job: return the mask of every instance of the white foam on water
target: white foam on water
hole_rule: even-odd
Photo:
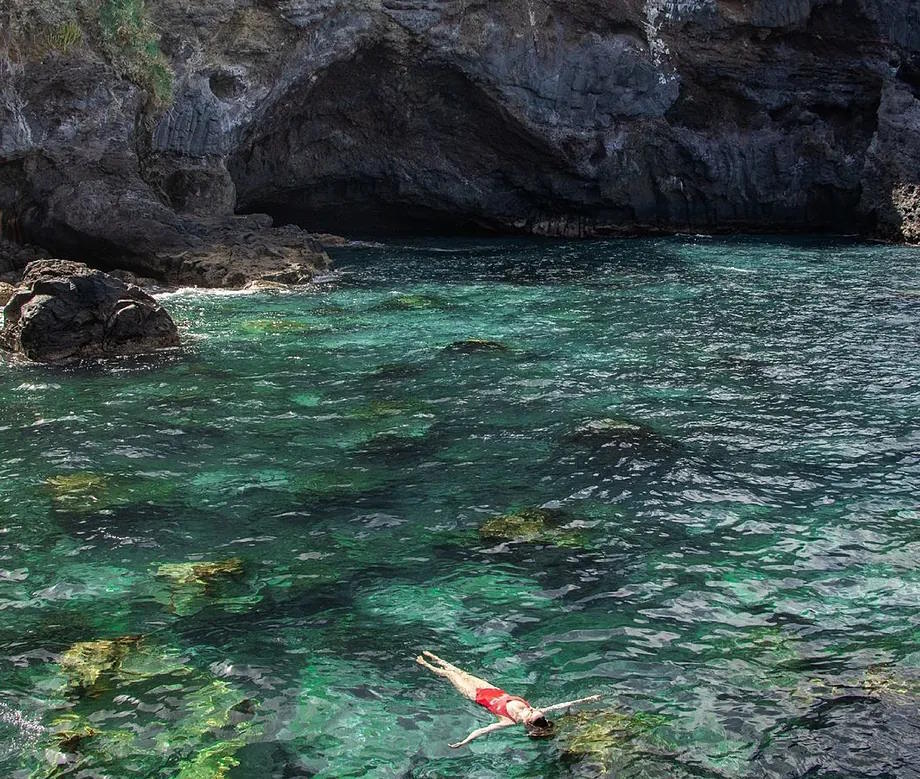
[[[722,270],[732,272],[747,274],[755,274],[757,271],[747,268],[741,268],[732,266],[716,265],[712,265],[708,266],[715,270]]]
[[[388,246],[383,243],[374,241],[354,240],[350,240],[346,242],[345,246],[351,248],[385,248]]]
[[[19,392],[33,392],[51,390],[60,389],[61,385],[53,383],[22,383],[13,390]]]
[[[0,723],[9,726],[18,730],[22,737],[22,742],[19,746],[25,746],[39,739],[46,729],[39,721],[28,716],[21,711],[10,706],[0,700]]]
[[[188,286],[154,294],[153,297],[159,300],[177,297],[235,297],[248,296],[258,294],[264,290],[256,289],[234,289],[214,288]]]

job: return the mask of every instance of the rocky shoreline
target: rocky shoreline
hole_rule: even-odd
[[[141,0],[9,0],[0,11],[0,283],[16,283],[29,261],[53,257],[82,261],[134,284],[232,288],[306,283],[331,265],[326,249],[344,240],[329,234],[509,234],[574,238],[676,233],[833,232],[898,242],[920,242],[920,18],[907,0],[725,2],[713,0],[524,3],[514,0],[474,5],[456,0],[378,3],[226,0],[147,3]]]
[[[170,283],[236,286],[243,278],[304,279],[329,261],[310,231],[362,234],[486,231],[559,237],[588,237],[642,232],[835,231],[900,241],[920,241],[920,20],[907,0],[715,2],[711,0],[522,3],[516,0],[476,5],[450,0],[405,3],[291,2],[254,4],[246,0],[145,3],[141,0],[11,0],[0,12],[0,237],[57,257],[89,259],[102,270],[122,269]],[[25,264],[0,250],[0,274]]]

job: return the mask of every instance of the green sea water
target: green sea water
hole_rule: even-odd
[[[701,236],[608,242],[436,241],[345,249],[335,256],[338,272],[306,293],[241,295],[182,291],[161,296],[183,330],[185,349],[161,360],[51,369],[7,361],[0,366],[0,775],[15,777],[590,777],[920,777],[920,255],[915,249],[816,239],[714,239]],[[558,721],[556,738],[534,741],[518,729],[502,731],[459,751],[447,747],[489,717],[412,661],[427,648],[539,704],[601,693],[604,701]]]

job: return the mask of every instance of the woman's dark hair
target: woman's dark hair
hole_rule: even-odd
[[[524,724],[530,738],[546,738],[552,736],[554,731],[554,724],[543,716]]]

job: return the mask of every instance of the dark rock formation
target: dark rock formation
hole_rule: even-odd
[[[0,238],[0,279],[9,282],[17,281],[26,265],[30,262],[37,259],[46,259],[48,255],[44,250],[39,247]]]
[[[158,273],[170,283],[212,287],[240,287],[252,282],[273,282],[293,285],[309,283],[316,271],[328,267],[329,260],[320,243],[302,230],[290,225],[278,228],[271,227],[271,219],[263,215],[237,218],[229,225],[210,229],[207,234],[208,240],[202,244],[173,251],[160,249],[155,255],[155,266],[149,270]]]
[[[0,346],[39,362],[56,362],[75,358],[144,353],[179,345],[178,331],[170,316],[157,302],[138,287],[126,284],[118,279],[80,263],[58,260],[39,260],[27,266],[21,284],[6,303],[0,337]]]
[[[337,232],[486,229],[575,236],[640,230],[792,229],[861,231],[895,238],[920,238],[920,11],[914,0],[163,0],[146,6],[145,58],[134,60],[106,33],[106,1],[61,0],[51,13],[40,0],[11,0],[6,44],[0,43],[0,210],[14,216],[23,237],[64,255],[91,253],[105,265],[149,275],[229,284],[235,273],[211,268],[211,260],[254,233],[231,217],[238,212],[268,212],[278,222]],[[290,231],[272,234],[263,225],[243,253],[247,260],[271,256],[276,235],[282,264],[263,277],[285,276],[292,257],[307,270],[325,256],[305,235],[298,249]],[[56,31],[68,23],[81,32],[77,42],[65,47]]]

